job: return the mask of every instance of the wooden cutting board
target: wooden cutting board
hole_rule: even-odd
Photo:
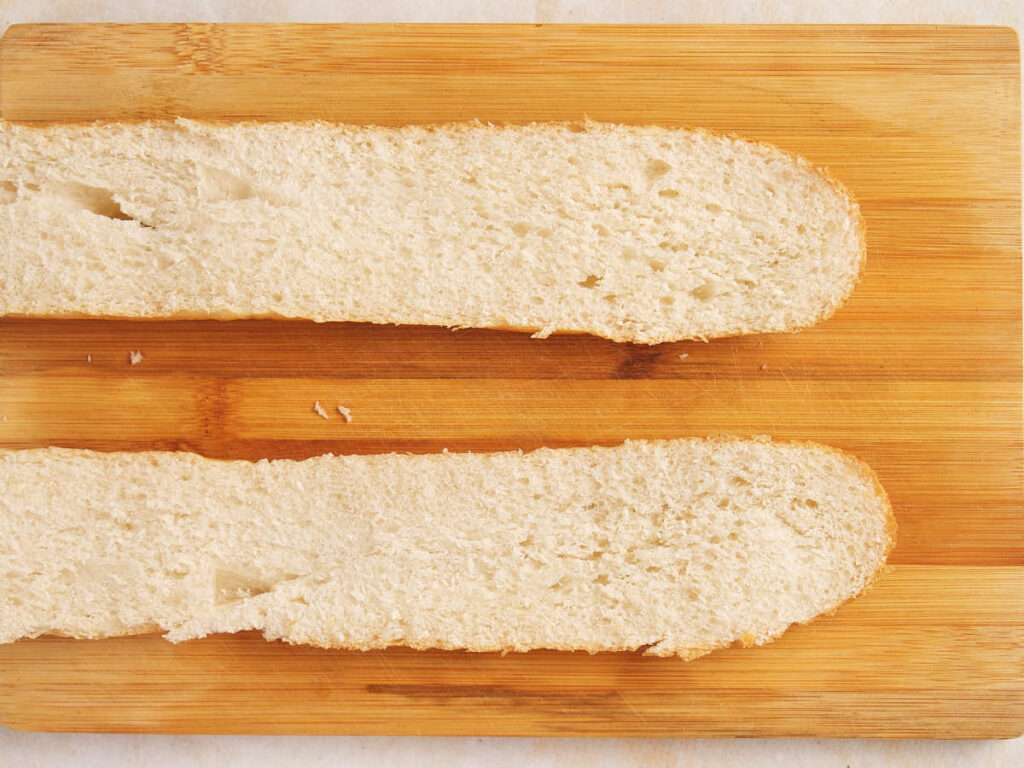
[[[35,25],[10,28],[0,50],[3,118],[36,121],[108,118],[328,119],[389,124],[466,120],[514,121],[580,119],[701,126],[771,142],[828,167],[860,198],[869,234],[869,259],[862,285],[834,319],[802,333],[639,347],[573,335],[538,341],[517,333],[298,322],[146,322],[5,320],[0,330],[0,448],[60,445],[108,449],[187,449],[218,458],[305,457],[325,452],[485,450],[616,443],[627,437],[670,437],[725,432],[817,440],[853,451],[874,466],[891,496],[902,528],[881,583],[837,612],[762,648],[723,650],[691,663],[623,654],[532,653],[506,656],[396,650],[368,653],[333,652],[265,642],[256,635],[221,636],[174,646],[154,636],[95,641],[47,638],[0,647],[0,722],[22,729],[158,732],[971,737],[1011,737],[1024,729],[1024,499],[1022,472],[1020,89],[1018,39],[1008,29],[921,27],[719,27]],[[314,400],[351,406],[354,421],[322,420],[311,411]],[[128,350],[142,350],[143,362],[129,366]]]

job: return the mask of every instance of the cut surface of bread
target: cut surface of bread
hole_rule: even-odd
[[[262,630],[267,638],[334,648],[371,649],[397,645],[479,651],[524,651],[537,648],[596,651],[645,649],[646,653],[692,658],[737,641],[756,645],[775,638],[794,622],[806,622],[860,593],[877,574],[894,540],[895,526],[888,501],[870,468],[852,457],[824,446],[751,439],[715,438],[628,442],[613,448],[542,449],[527,453],[343,456],[254,462],[212,460],[188,453],[105,453],[55,448],[0,452],[0,643],[51,633],[90,638],[161,629],[174,641],[250,629]]]
[[[154,317],[276,317],[532,330],[542,337],[556,331],[585,332],[620,341],[648,343],[798,329],[831,315],[852,291],[864,260],[864,236],[858,207],[842,186],[804,161],[770,146],[698,131],[592,123],[493,127],[477,123],[389,128],[311,122],[210,124],[182,121],[39,126],[0,124],[0,315]]]

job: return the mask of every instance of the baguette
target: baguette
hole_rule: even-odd
[[[428,127],[361,127],[317,122],[206,124],[182,119],[173,122],[107,123],[38,127],[0,122],[0,316],[275,317],[530,330],[542,337],[557,331],[590,333],[618,341],[646,343],[799,329],[829,317],[851,293],[866,257],[859,208],[842,186],[806,162],[770,146],[698,131],[592,123],[494,127],[477,123]]]
[[[819,445],[716,438],[628,442],[620,446],[480,454],[325,456],[300,461],[219,461],[187,453],[105,453],[55,448],[0,452],[0,643],[51,633],[92,638],[160,629],[173,641],[253,628],[268,638],[332,648],[370,649],[394,646],[517,652],[540,648],[597,652],[643,649],[647,654],[693,658],[734,642],[761,644],[857,595],[877,575],[894,540],[895,526],[888,499],[870,469],[853,457]]]

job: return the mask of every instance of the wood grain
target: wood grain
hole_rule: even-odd
[[[828,167],[860,198],[868,230],[869,260],[862,284],[836,318],[802,333],[639,347],[568,334],[540,341],[516,333],[281,321],[175,322],[0,319],[0,448],[60,445],[113,449],[186,449],[221,458],[301,457],[331,452],[523,449],[726,432],[818,440],[854,451],[875,468],[890,494],[902,529],[886,575],[867,595],[761,649],[729,649],[690,663],[621,654],[534,653],[509,656],[411,652],[337,653],[224,635],[175,647],[153,636],[87,642],[48,638],[0,647],[0,721],[22,729],[197,732],[995,737],[1019,734],[1024,728],[1024,440],[1022,432],[1020,118],[1019,48],[1012,30],[986,28],[842,27],[718,27],[33,25],[11,27],[0,46],[0,115],[9,120],[42,121],[108,118],[325,119],[392,124],[471,119],[518,122],[579,118],[706,127],[772,142]],[[352,407],[353,423],[315,417],[313,400]],[[144,361],[129,365],[131,349],[143,350]]]
[[[392,649],[381,652],[339,652],[264,642],[259,635],[217,636],[176,646],[154,636],[75,642],[51,638],[14,644],[4,652],[2,685],[7,723],[13,727],[108,731],[115,711],[118,731],[281,733],[332,732],[527,735],[614,734],[655,736],[683,731],[712,735],[856,735],[897,732],[906,737],[933,737],[969,731],[977,737],[998,737],[1015,731],[1023,715],[1017,680],[1024,656],[1020,641],[1024,576],[1019,568],[894,566],[868,595],[809,626],[794,628],[769,647],[719,652],[693,662],[646,658],[636,653],[587,655],[540,651],[510,656]]]

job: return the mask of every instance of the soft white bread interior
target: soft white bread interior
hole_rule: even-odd
[[[761,644],[857,595],[876,576],[895,537],[890,505],[870,468],[847,454],[818,445],[720,438],[628,442],[620,446],[481,454],[326,456],[300,461],[218,461],[186,453],[103,453],[55,448],[5,452],[0,462],[0,643],[52,632],[87,638],[161,629],[174,641],[252,628],[293,643],[356,649],[392,646],[511,651],[546,648],[598,651],[645,648],[651,654],[691,658],[736,641]]]
[[[556,331],[586,332],[616,340],[646,343],[798,329],[831,315],[852,291],[864,260],[864,238],[858,207],[840,185],[802,160],[772,147],[699,131],[591,123],[497,127],[479,124],[389,128],[318,123],[212,124],[182,121],[39,126],[0,124],[0,314],[144,317],[292,317],[316,320],[518,328],[546,335]]]

